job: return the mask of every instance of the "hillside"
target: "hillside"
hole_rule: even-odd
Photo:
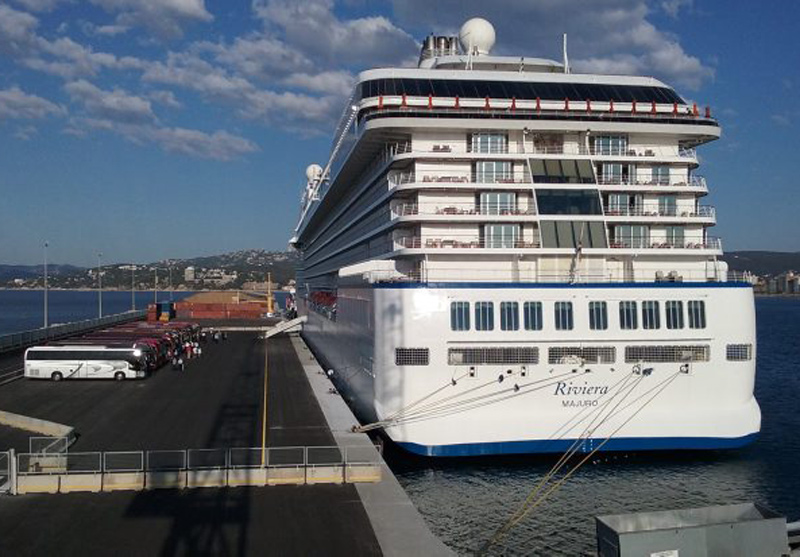
[[[747,251],[727,252],[721,259],[728,263],[730,269],[736,271],[748,271],[758,276],[775,275],[791,270],[800,271],[800,252]]]
[[[263,286],[269,272],[274,283],[284,285],[295,276],[295,269],[298,259],[295,252],[270,252],[262,250],[244,250],[219,255],[182,259],[169,259],[146,264],[116,264],[104,265],[102,271],[103,287],[108,288],[130,289],[133,280],[137,289],[152,289],[157,276],[159,289],[169,288],[195,290],[204,289],[256,287]],[[49,287],[76,289],[97,287],[96,268],[85,269],[67,265],[48,265]],[[43,286],[43,266],[0,265],[0,287],[15,288],[39,288]],[[187,268],[193,268],[194,273],[186,273]],[[187,280],[193,274],[195,279]]]

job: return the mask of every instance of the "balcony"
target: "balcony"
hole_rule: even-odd
[[[474,204],[460,204],[456,205],[444,203],[403,203],[392,206],[392,214],[393,218],[405,216],[414,216],[418,215],[429,216],[480,216],[503,217],[523,216],[536,215],[535,207],[522,208],[518,207],[481,207]]]
[[[396,249],[507,249],[522,249],[539,248],[541,243],[533,241],[511,240],[500,242],[492,243],[478,237],[478,236],[437,238],[431,237],[422,238],[418,236],[409,236],[395,239],[395,243]]]
[[[691,211],[670,207],[661,206],[658,204],[644,204],[631,207],[623,207],[604,205],[604,211],[605,215],[611,217],[666,217],[696,219],[715,219],[715,208],[712,206],[702,205]]]
[[[428,175],[417,177],[414,172],[391,175],[388,179],[389,186],[395,186],[412,183],[435,184],[503,184],[511,185],[520,184],[531,184],[532,180],[527,177],[509,177],[495,178],[491,181],[478,181],[475,176],[471,175],[457,174]]]
[[[720,238],[710,237],[704,240],[685,239],[660,242],[653,242],[646,238],[634,237],[636,238],[618,238],[610,243],[609,247],[616,249],[634,249],[638,250],[643,249],[649,250],[654,249],[660,250],[664,249],[713,250],[718,251],[722,251],[722,243]]]
[[[704,177],[697,175],[690,176],[688,181],[684,180],[673,182],[668,178],[636,175],[638,176],[601,176],[597,177],[597,185],[604,185],[648,186],[679,187],[688,187],[706,191],[708,190],[706,179]]]

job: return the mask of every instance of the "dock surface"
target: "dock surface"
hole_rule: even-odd
[[[383,555],[365,508],[354,484],[192,489],[84,494],[0,496],[0,523],[10,525],[0,537],[0,555],[52,555],[57,554],[108,555],[193,555],[214,554],[241,555]],[[268,446],[314,446],[335,445],[334,439],[289,338],[284,334],[264,342],[254,332],[230,333],[226,342],[205,344],[202,358],[190,360],[184,373],[165,367],[143,381],[65,381],[58,383],[22,379],[0,387],[0,409],[75,426],[79,437],[69,452],[90,451],[249,447],[260,446],[264,368],[268,368]]]

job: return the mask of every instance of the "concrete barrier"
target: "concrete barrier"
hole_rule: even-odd
[[[306,471],[306,484],[332,483],[343,483],[344,480],[343,465],[309,465]]]
[[[61,475],[59,493],[86,492],[98,493],[102,491],[103,479],[101,473],[82,473],[78,474],[69,474]]]
[[[302,485],[306,483],[306,471],[304,467],[288,467],[284,468],[268,468],[267,475],[267,485],[281,485],[285,484]]]
[[[60,485],[60,475],[21,475],[17,477],[17,494],[48,493],[58,493]]]
[[[348,483],[369,483],[380,482],[382,479],[382,467],[378,464],[348,464],[345,469],[345,481]]]
[[[106,492],[122,490],[140,490],[144,489],[145,483],[145,472],[105,472],[103,476],[102,490]]]
[[[267,468],[242,468],[240,469],[229,469],[228,474],[227,484],[229,487],[248,486],[264,487],[267,483]]]
[[[186,487],[186,471],[161,471],[159,472],[147,472],[145,475],[145,490],[162,489],[182,489]]]
[[[225,487],[227,484],[227,469],[206,469],[204,470],[189,470],[187,473],[187,488],[216,487]]]
[[[75,441],[74,428],[69,426],[41,419],[26,416],[5,411],[0,411],[0,424],[14,428],[21,429],[54,437],[67,437],[69,446]]]

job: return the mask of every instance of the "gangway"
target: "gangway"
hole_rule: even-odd
[[[281,322],[267,330],[261,338],[263,339],[267,339],[275,335],[286,332],[296,331],[302,328],[302,324],[307,321],[307,316],[301,316],[291,320]]]

